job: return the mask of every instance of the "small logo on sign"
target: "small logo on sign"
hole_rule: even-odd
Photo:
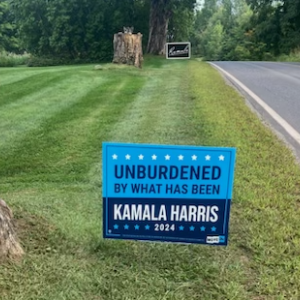
[[[212,244],[219,243],[220,241],[219,236],[208,236],[206,240],[206,241],[208,244]]]

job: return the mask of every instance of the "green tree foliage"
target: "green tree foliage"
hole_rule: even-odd
[[[167,23],[161,26],[165,28],[164,35],[160,41],[164,42],[159,47],[164,48],[167,32],[177,40],[187,40],[193,28],[193,10],[196,0],[81,0],[10,0],[10,10],[14,15],[18,28],[18,32],[22,42],[22,46],[29,52],[37,56],[42,56],[80,60],[94,60],[98,59],[105,60],[111,60],[113,53],[113,34],[123,30],[123,26],[133,26],[136,32],[143,33],[144,49],[147,45],[149,26],[153,28],[150,18],[150,12],[155,2],[160,11],[167,13]],[[154,42],[157,36],[154,31],[149,30]]]
[[[210,60],[242,60],[249,59],[251,55],[250,51],[253,40],[251,34],[247,34],[249,30],[249,23],[252,13],[249,7],[244,0],[227,0],[215,1],[206,1],[203,9],[197,13],[195,23],[194,43],[196,53],[201,55]]]
[[[164,52],[164,45],[166,41],[191,41],[194,53],[212,60],[260,60],[273,57],[282,54],[287,54],[300,47],[300,0],[203,0],[204,5],[201,10],[194,11],[196,0],[21,0],[0,0],[0,50],[19,52],[23,49],[37,56],[57,57],[62,63],[65,57],[69,60],[111,60],[113,52],[113,34],[123,30],[123,26],[134,26],[136,32],[143,33],[143,47],[151,53],[157,54]]]
[[[220,21],[221,20],[213,20],[213,22],[209,23],[209,24],[203,36],[203,41],[205,45],[204,49],[206,54],[206,57],[211,60],[219,60],[221,59],[222,43],[222,36],[224,28],[223,27]]]
[[[253,52],[255,48],[255,41],[254,41],[251,29],[249,26],[250,19],[252,15],[252,11],[250,9],[244,1],[235,1],[233,6],[225,8],[225,17],[222,21],[226,23],[229,18],[230,21],[226,24],[229,24],[223,34],[222,48],[221,59],[228,60],[249,60],[254,55]]]
[[[284,0],[280,1],[272,0],[206,0],[203,9],[197,12],[194,27],[194,33],[192,37],[195,53],[203,56],[207,59],[232,60],[258,60],[271,59],[283,53],[287,53],[300,47],[300,0]],[[222,27],[222,39],[217,33]]]
[[[199,54],[203,56],[205,56],[206,51],[205,50],[206,43],[205,42],[205,33],[211,18],[218,11],[217,0],[212,0],[210,1],[206,1],[204,6],[201,10],[197,10],[195,15],[194,26],[194,30],[192,34],[191,35],[192,49],[195,54]]]
[[[280,18],[280,22],[282,37],[280,41],[280,47],[283,51],[282,52],[288,53],[291,49],[300,48],[300,0],[285,0],[283,4],[279,6],[277,10],[278,18]]]
[[[16,35],[18,35],[22,47],[28,52],[37,57],[42,57],[46,60],[54,57],[59,62],[74,60],[111,60],[113,53],[113,34],[123,30],[123,26],[133,26],[135,32],[142,32],[144,52],[148,44],[156,44],[159,49],[163,49],[168,36],[178,41],[187,40],[193,30],[193,11],[196,0],[63,0],[0,0],[0,49],[12,50],[17,47]],[[155,48],[153,53],[160,53]],[[157,10],[153,10],[154,5]]]
[[[18,46],[18,40],[16,36],[16,26],[14,22],[14,17],[11,12],[9,8],[9,4],[7,0],[0,0],[0,51],[6,50],[7,51],[12,51],[17,52],[19,47]]]
[[[180,9],[176,9],[174,10],[169,23],[168,30],[167,35],[168,33],[167,41],[170,42],[176,41],[177,42],[188,41],[193,32],[194,26],[194,14],[193,10],[187,7]]]
[[[134,26],[136,31],[144,33],[147,28],[149,15],[149,2],[140,0],[124,0],[120,1],[116,0],[11,0],[11,6],[16,18],[20,34],[24,47],[31,53],[41,56],[55,56],[64,57],[72,59],[110,59],[113,53],[112,46],[113,34],[122,30],[124,26]]]
[[[279,45],[281,32],[280,25],[280,13],[279,6],[275,2],[271,3],[268,1],[263,1],[260,3],[253,3],[249,2],[254,11],[253,15],[250,21],[252,25],[255,30],[255,37],[256,41],[262,45],[264,45],[265,51],[271,52],[276,55],[280,53]]]
[[[272,1],[268,0],[247,0],[248,3],[255,12],[251,21],[256,30],[255,33],[258,41],[265,44],[267,51],[271,52],[276,55],[283,53],[288,53],[292,50],[300,47],[300,38],[299,34],[300,28],[300,0],[281,0],[283,1],[276,0]]]

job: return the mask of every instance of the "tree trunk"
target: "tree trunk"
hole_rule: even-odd
[[[24,253],[22,248],[19,243],[17,239],[15,228],[13,221],[13,215],[11,210],[4,201],[0,199],[0,262],[9,259],[19,259]]]
[[[114,54],[113,63],[120,63],[124,64],[133,65],[140,68],[142,67],[143,58],[142,43],[142,33],[135,34],[118,32],[120,33],[114,35]]]
[[[158,55],[165,55],[165,46],[167,37],[167,33],[169,21],[171,15],[170,4],[170,0],[151,0],[150,16],[149,27],[149,37],[147,47],[147,53]]]

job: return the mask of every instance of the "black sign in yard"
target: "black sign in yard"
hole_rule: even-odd
[[[177,43],[167,43],[166,46],[166,58],[169,59],[188,59],[190,58],[191,46],[190,42],[179,42]]]

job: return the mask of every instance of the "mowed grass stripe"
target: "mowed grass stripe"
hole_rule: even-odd
[[[0,86],[0,107],[20,100],[26,96],[33,94],[42,89],[56,84],[56,83],[61,81],[61,79],[66,78],[71,74],[66,71],[59,71],[60,72],[30,74],[32,75],[28,76],[28,74],[25,78],[21,78],[19,81],[6,84]]]
[[[149,67],[142,73],[147,77],[147,81],[141,90],[139,90],[133,102],[123,111],[115,125],[111,127],[105,141],[123,142],[132,143],[158,143],[167,144],[176,143],[183,144],[187,142],[186,138],[186,130],[185,121],[191,113],[191,104],[187,95],[186,90],[188,82],[188,74],[185,73],[185,69],[186,62],[177,62],[165,65],[163,58],[157,61],[150,58],[148,63]],[[92,166],[90,172],[91,181],[95,182],[101,186],[102,179],[101,175],[102,163],[101,159],[98,164]],[[98,155],[100,158],[103,153],[99,151]]]
[[[38,74],[42,75],[43,74],[48,73],[46,74],[56,73],[61,71],[63,72],[67,72],[70,70],[74,71],[78,70],[82,71],[84,68],[87,69],[91,69],[91,66],[85,66],[79,65],[81,66],[62,66],[64,67],[59,66],[43,68],[37,67],[33,67],[29,68],[25,67],[5,68],[0,68],[0,88],[5,85],[13,83],[17,83],[22,80],[28,77]]]
[[[98,162],[100,159],[98,152],[101,148],[104,137],[114,123],[118,121],[119,116],[129,103],[134,100],[136,94],[143,85],[145,81],[143,77],[135,78],[135,83],[130,85],[130,89],[134,88],[134,93],[130,90],[128,94],[127,86],[131,78],[123,78],[116,74],[105,82],[92,89],[75,102],[66,107],[44,120],[37,128],[28,132],[17,144],[13,151],[3,154],[1,158],[2,164],[2,169],[7,171],[2,174],[9,183],[12,179],[11,176],[19,176],[18,181],[31,182],[35,180],[44,181],[49,181],[62,183],[77,180],[88,181],[86,174],[90,170],[90,165],[94,160]],[[102,76],[99,72],[97,76]],[[18,162],[14,159],[18,157]]]
[[[180,75],[181,71],[184,74],[185,65],[181,63],[174,63],[158,70],[152,71],[157,76],[150,75],[144,88],[140,91],[135,100],[127,109],[118,123],[111,129],[110,140],[122,142],[156,143],[162,140],[166,141],[165,137],[162,132],[169,132],[175,129],[177,124],[181,124],[182,116],[179,112],[186,109],[183,92],[185,87]]]
[[[0,126],[0,138],[1,142],[0,147],[0,153],[16,147],[15,143],[22,139],[24,134],[39,127],[46,119],[71,106],[87,94],[90,90],[106,81],[106,79],[100,76],[81,76],[75,73],[63,78],[62,76],[59,81],[55,81],[46,85],[34,93],[22,97],[16,101],[5,105],[0,111],[0,117],[1,121]]]
[[[189,134],[190,118],[193,108],[193,103],[188,93],[189,83],[188,65],[191,63],[187,61],[176,61],[163,66],[162,74],[158,91],[154,94],[153,100],[152,109],[149,109],[149,114],[147,118],[142,124],[141,129],[144,133],[141,141],[146,143],[169,144],[184,144],[182,145],[194,144]]]
[[[2,67],[0,70],[0,91],[1,91],[3,86],[15,83],[16,84],[21,81],[29,77],[39,74],[41,75],[46,73],[48,74],[51,73],[44,70],[31,70],[27,68],[19,68],[15,69],[11,68],[5,68],[5,72]],[[14,88],[19,88],[15,84]]]

